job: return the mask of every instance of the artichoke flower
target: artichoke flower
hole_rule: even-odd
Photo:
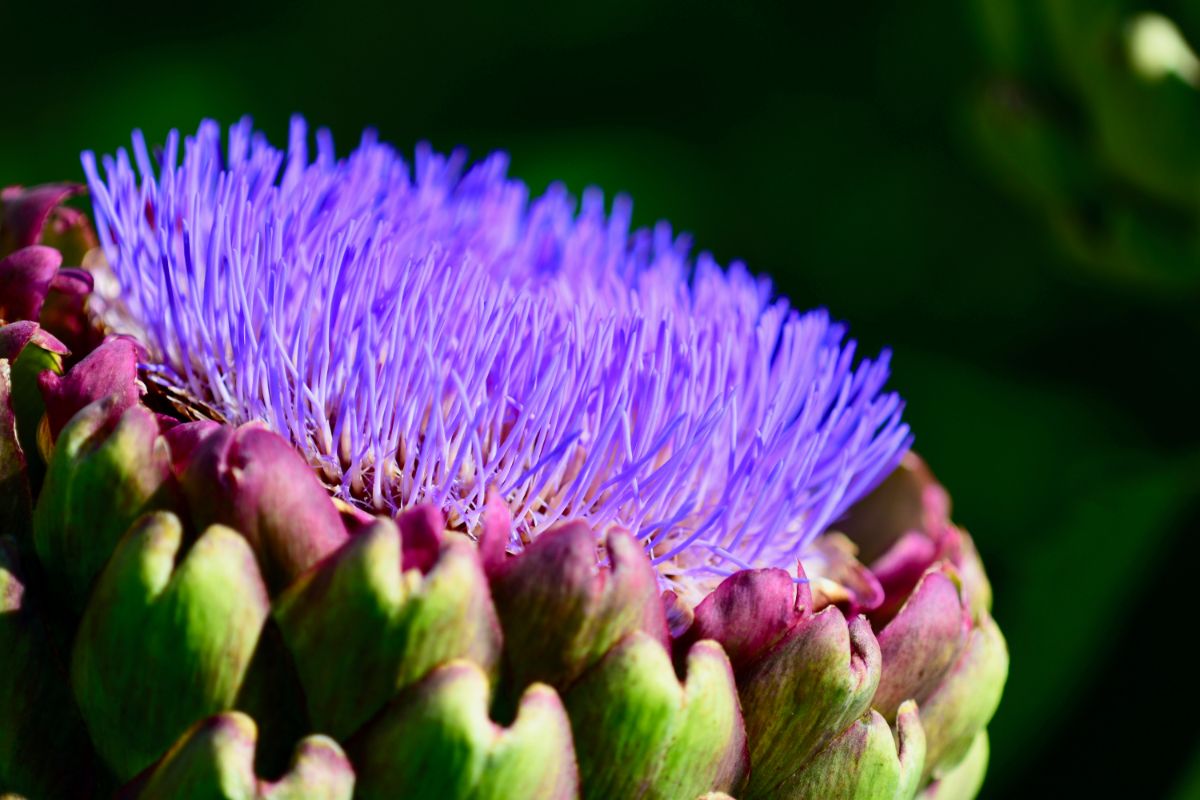
[[[665,227],[631,231],[629,201],[587,192],[579,206],[557,185],[533,201],[497,154],[474,166],[420,148],[412,166],[371,134],[344,160],[322,130],[310,159],[307,127],[297,118],[283,152],[242,121],[227,136],[212,122],[152,153],[138,133],[131,152],[84,160],[102,256],[51,248],[65,239],[54,210],[76,187],[6,191],[0,289],[0,790],[24,797],[249,798],[972,798],[988,763],[986,727],[999,702],[1008,666],[1004,640],[990,615],[991,589],[969,535],[951,521],[948,494],[913,452],[899,397],[887,391],[888,357],[856,360],[854,344],[825,311],[799,312],[740,264],[722,268]]]

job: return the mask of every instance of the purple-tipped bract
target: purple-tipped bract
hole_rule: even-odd
[[[224,148],[219,125],[207,120],[191,138],[171,132],[161,153],[151,154],[137,132],[132,149],[103,159],[102,174],[90,152],[84,156],[102,243],[121,288],[120,324],[139,330],[177,383],[234,422],[262,420],[297,444],[342,497],[386,511],[431,501],[445,510],[451,523],[476,527],[489,486],[499,490],[514,513],[513,549],[561,519],[623,524],[641,540],[664,575],[729,571],[746,566],[793,566],[807,544],[893,468],[911,441],[897,395],[881,391],[888,374],[887,355],[854,364],[854,344],[824,311],[798,312],[738,263],[724,271],[705,253],[692,260],[688,242],[662,223],[652,230],[630,230],[631,203],[620,196],[607,213],[601,193],[589,189],[578,206],[560,185],[531,201],[527,185],[506,176],[507,158],[498,153],[467,169],[461,152],[446,158],[419,147],[412,167],[369,131],[348,158],[337,159],[329,131],[317,132],[315,160],[310,158],[306,125],[296,117],[286,153],[274,148],[244,120],[231,128]]]

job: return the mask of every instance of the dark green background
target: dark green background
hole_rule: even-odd
[[[171,125],[190,131],[204,114],[227,122],[248,111],[280,143],[293,110],[332,128],[344,151],[367,124],[406,150],[417,140],[511,152],[514,172],[539,188],[552,179],[632,193],[639,222],[668,218],[724,262],[736,257],[769,274],[799,306],[824,305],[846,320],[866,350],[895,349],[893,386],[905,395],[917,445],[955,495],[957,519],[974,533],[996,585],[995,613],[1012,647],[1012,678],[995,722],[988,796],[1160,796],[1183,791],[1196,742],[1193,640],[1200,435],[1193,412],[1198,331],[1195,283],[1158,287],[1111,279],[1062,249],[1042,208],[1005,191],[1005,173],[981,155],[972,109],[994,80],[1018,73],[1070,111],[1071,96],[1052,63],[1004,64],[986,45],[976,3],[801,3],[787,11],[744,4],[617,2],[523,8],[439,2],[413,7],[315,2],[125,3],[122,10],[0,0],[0,184],[80,178],[79,150],[113,150],[139,125],[157,142]],[[1039,33],[1019,19],[1008,34],[1036,51]],[[1110,187],[1098,181],[1078,205],[1104,207]],[[1086,152],[1088,132],[1076,125],[1072,145]]]

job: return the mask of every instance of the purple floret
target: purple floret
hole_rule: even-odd
[[[531,202],[526,184],[507,177],[507,157],[497,153],[468,168],[462,152],[445,157],[419,147],[412,167],[369,130],[349,157],[338,160],[329,131],[317,132],[315,159],[310,160],[305,122],[294,118],[287,152],[274,149],[245,119],[231,128],[223,151],[219,125],[207,120],[191,138],[171,132],[161,153],[152,156],[136,131],[131,152],[103,158],[103,178],[91,153],[83,155],[105,253],[120,284],[126,326],[141,333],[181,387],[236,422],[261,420],[296,443],[344,499],[389,512],[420,502],[435,502],[456,523],[473,530],[490,486],[502,492],[514,514],[513,550],[559,520],[585,519],[599,527],[616,522],[635,533],[665,572],[723,574],[744,566],[793,566],[805,547],[893,468],[911,441],[897,394],[884,392],[889,354],[854,364],[854,343],[824,310],[798,312],[738,262],[725,270],[665,225],[631,231],[629,199],[618,196],[607,214],[602,193],[589,189],[578,204],[557,184]]]

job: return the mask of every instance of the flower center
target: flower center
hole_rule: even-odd
[[[132,158],[123,150],[103,160],[103,179],[90,153],[84,157],[105,252],[121,288],[119,325],[140,331],[177,385],[234,423],[260,419],[296,444],[342,498],[388,513],[421,501],[440,504],[453,524],[473,528],[490,486],[501,491],[515,516],[514,550],[560,520],[585,519],[598,529],[620,524],[640,538],[666,580],[722,575],[750,565],[792,567],[811,542],[894,466],[911,441],[897,395],[884,392],[888,359],[854,361],[854,344],[824,311],[798,312],[738,263],[724,270],[662,224],[651,230],[632,230],[630,202],[620,197],[608,211],[599,192],[586,192],[579,207],[558,185],[530,202],[527,186],[506,176],[506,158],[498,153],[465,171],[462,154],[443,157],[421,148],[412,167],[369,132],[347,159],[337,159],[328,132],[319,132],[311,161],[305,124],[296,118],[286,153],[275,149],[245,121],[231,127],[225,147],[213,121],[182,142],[174,131],[154,159],[136,133]]]

